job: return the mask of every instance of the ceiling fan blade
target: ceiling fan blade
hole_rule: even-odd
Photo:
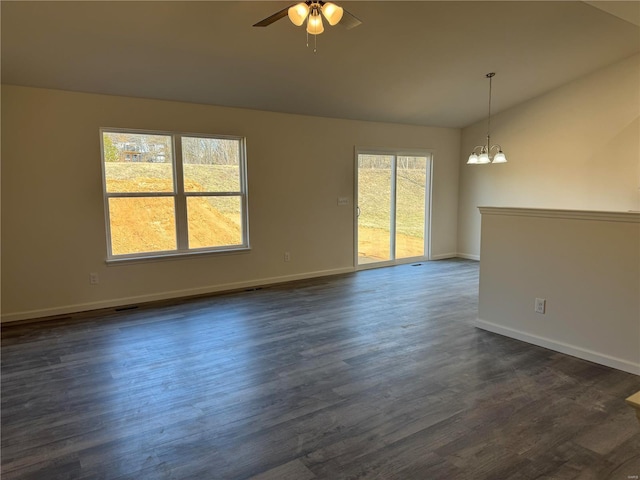
[[[343,9],[343,14],[342,18],[338,24],[346,28],[346,29],[350,29],[358,26],[363,22],[346,10]]]
[[[262,20],[253,25],[255,27],[264,27],[268,26],[277,21],[287,16],[290,6],[285,8]]]

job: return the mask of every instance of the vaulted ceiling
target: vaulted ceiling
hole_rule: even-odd
[[[486,117],[488,84],[484,74],[494,70],[494,112],[513,106],[640,51],[640,2],[524,1],[407,1],[347,1],[339,3],[363,22],[358,28],[328,27],[317,38],[317,53],[313,52],[313,36],[308,48],[305,29],[293,25],[285,18],[265,28],[251,27],[254,23],[289,5],[289,1],[217,1],[1,2],[2,83],[230,106],[331,117],[460,128]]]

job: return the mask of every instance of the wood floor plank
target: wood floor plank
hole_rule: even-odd
[[[251,480],[311,480],[317,477],[302,463],[297,459],[284,464],[252,477]]]
[[[118,312],[108,311],[2,326],[1,471],[3,479],[279,479],[431,479],[566,480],[627,478],[640,462],[640,428],[623,399],[640,389],[639,377],[473,328],[477,310],[478,262],[456,259],[387,268],[303,281],[254,290],[155,304]]]

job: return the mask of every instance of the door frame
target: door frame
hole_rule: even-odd
[[[353,210],[354,240],[354,270],[360,270],[412,263],[418,261],[431,261],[431,230],[432,208],[432,186],[434,155],[434,150],[428,149],[391,148],[371,147],[363,147],[355,146],[354,151],[354,206]],[[426,157],[425,206],[424,239],[424,256],[413,257],[376,262],[358,265],[358,219],[359,191],[358,187],[359,173],[358,158],[360,154],[369,155],[391,155],[396,157],[395,165],[397,171],[397,156],[405,156]],[[396,183],[394,180],[391,190],[393,205],[396,205]],[[391,240],[395,258],[395,235]],[[394,170],[392,178],[396,179],[397,174]]]

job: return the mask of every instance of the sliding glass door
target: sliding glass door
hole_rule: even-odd
[[[401,263],[428,258],[428,245],[431,156],[427,153],[386,153],[361,151],[357,153],[357,266],[362,267]]]

